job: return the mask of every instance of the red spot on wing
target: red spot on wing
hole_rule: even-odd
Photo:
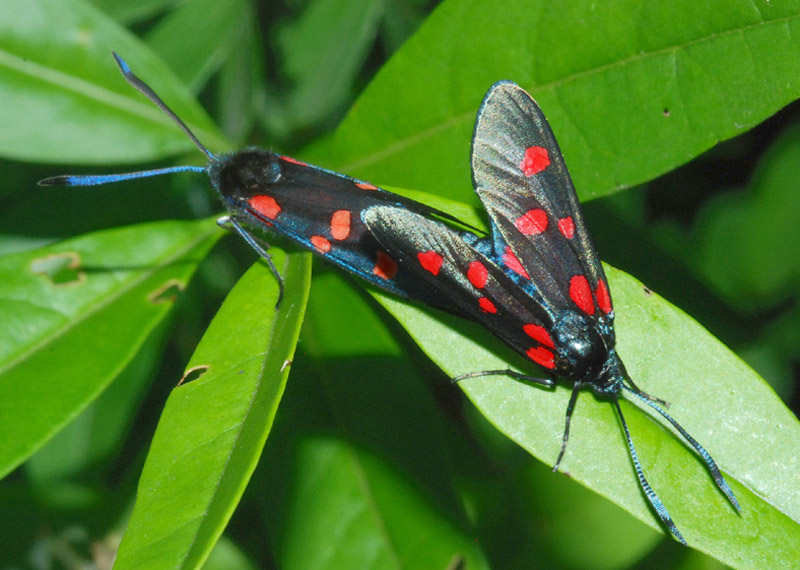
[[[273,197],[266,195],[256,195],[248,200],[249,205],[259,214],[269,219],[275,219],[281,211],[281,207]]]
[[[604,313],[609,314],[613,310],[610,295],[607,287],[604,281],[601,278],[598,283],[595,295],[596,296],[597,304]]]
[[[527,147],[522,161],[519,166],[519,167],[527,178],[547,169],[551,162],[547,149],[546,148],[538,146]]]
[[[532,360],[538,364],[546,368],[551,369],[555,369],[554,355],[552,351],[540,346],[531,348],[526,351],[526,355]]]
[[[351,212],[348,210],[336,210],[331,217],[330,229],[332,237],[337,240],[344,240],[349,237],[351,230]]]
[[[478,303],[480,308],[483,312],[492,314],[497,313],[497,309],[495,305],[489,299],[485,297],[480,297]]]
[[[280,156],[281,159],[287,162],[298,165],[303,166],[309,166],[308,164],[295,159],[287,156]]]
[[[356,183],[355,185],[359,188],[365,190],[377,190],[379,189],[375,186],[371,184],[367,183]]]
[[[469,280],[476,288],[481,289],[486,285],[488,278],[488,270],[482,262],[476,260],[471,262],[468,268],[467,275]]]
[[[589,283],[585,276],[581,275],[572,276],[570,283],[569,292],[570,297],[582,311],[589,315],[593,315],[595,311],[594,301]]]
[[[373,270],[374,275],[387,280],[391,279],[396,275],[398,268],[396,262],[383,251],[377,250],[377,260]]]
[[[417,254],[418,259],[423,268],[431,273],[435,276],[438,275],[443,262],[443,257],[439,254],[432,250],[425,252],[421,252]]]
[[[524,214],[515,220],[514,225],[523,235],[532,235],[544,232],[548,226],[548,220],[546,212],[543,209],[537,208],[529,210]]]
[[[558,222],[558,227],[560,231],[567,239],[571,239],[574,235],[575,226],[574,221],[572,217],[568,216],[568,217],[561,218]]]
[[[523,327],[524,332],[529,336],[543,345],[554,348],[554,343],[549,333],[546,328],[540,325],[532,324],[525,324]]]
[[[518,259],[509,246],[506,246],[504,250],[503,257],[503,263],[510,269],[519,275],[527,279],[531,279],[528,274]]]
[[[323,254],[329,252],[331,248],[331,244],[329,240],[321,236],[313,235],[315,236],[311,236],[310,241],[316,250]]]

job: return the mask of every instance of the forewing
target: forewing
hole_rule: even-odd
[[[471,246],[461,235],[444,224],[403,208],[387,206],[367,208],[363,213],[364,223],[380,245],[405,273],[407,277],[419,283],[419,294],[413,296],[425,303],[479,322],[520,353],[549,370],[554,370],[554,342],[551,333],[553,322],[547,310],[533,299],[492,259]]]
[[[246,214],[252,224],[285,236],[342,268],[394,294],[406,297],[416,297],[415,282],[405,278],[402,270],[386,254],[362,222],[361,212],[371,206],[389,204],[428,215],[433,214],[449,218],[447,214],[381,189],[371,184],[260,149],[248,149],[230,157],[229,162],[221,166],[218,174],[221,190],[233,211]]]
[[[492,221],[496,255],[507,268],[530,279],[545,300],[553,309],[577,307],[589,315],[610,314],[612,310],[606,279],[585,224],[577,196],[560,150],[542,111],[528,93],[513,82],[499,82],[489,90],[479,111],[473,136],[471,160],[474,186]]]

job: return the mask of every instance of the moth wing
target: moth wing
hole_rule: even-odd
[[[440,222],[400,207],[378,206],[366,209],[362,215],[365,224],[380,245],[403,269],[409,278],[418,282],[421,294],[413,296],[425,303],[479,322],[524,356],[550,370],[554,368],[554,342],[548,331],[552,329],[551,316],[541,304],[532,301],[531,297],[493,259],[474,248],[459,233]]]
[[[596,308],[611,314],[612,307],[605,276],[584,220],[579,202],[562,154],[542,111],[529,94],[516,84],[505,81],[491,86],[478,113],[472,141],[471,164],[474,187],[492,221],[496,256],[509,267],[509,260],[520,265],[545,300],[555,308],[574,308],[576,304],[585,312],[593,314]]]
[[[244,213],[253,224],[275,232],[326,258],[330,262],[394,294],[404,297],[418,297],[415,281],[405,278],[403,269],[392,262],[361,221],[361,212],[371,206],[388,204],[425,214],[454,219],[447,214],[353,178],[259,149],[248,149],[230,157],[231,165],[219,176],[237,177],[227,179],[221,190],[226,190],[225,197],[234,212]]]

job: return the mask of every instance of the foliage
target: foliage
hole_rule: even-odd
[[[103,566],[125,530],[116,567],[445,568],[618,567],[711,564],[701,552],[731,567],[791,567],[800,556],[798,420],[743,358],[791,402],[800,334],[795,304],[800,263],[796,253],[799,133],[795,107],[781,108],[800,97],[800,3],[714,0],[575,2],[446,0],[435,8],[413,0],[325,0],[264,4],[239,0],[146,0],[7,0],[0,5],[0,169],[4,176],[0,230],[0,506],[7,515],[0,524],[2,567],[40,567],[85,557]],[[371,181],[415,189],[414,195],[481,226],[467,168],[472,120],[486,88],[498,79],[514,79],[540,100],[564,151],[604,260],[641,280],[609,267],[621,355],[638,386],[672,402],[671,413],[718,458],[744,508],[738,517],[715,490],[696,457],[632,404],[625,408],[646,472],[695,551],[666,539],[639,491],[611,407],[586,394],[579,401],[562,477],[548,473],[559,447],[568,389],[548,391],[496,376],[450,385],[446,378],[470,371],[525,365],[476,326],[362,289],[319,264],[310,281],[310,255],[274,249],[288,291],[277,312],[275,281],[246,248],[217,229],[210,216],[219,208],[202,178],[186,174],[92,189],[36,189],[35,180],[68,171],[125,171],[146,162],[197,163],[203,158],[175,126],[120,78],[109,53],[119,52],[215,152],[258,143]],[[658,291],[710,329],[706,328],[652,291]]]

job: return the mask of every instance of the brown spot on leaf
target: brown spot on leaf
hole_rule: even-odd
[[[80,255],[76,252],[65,252],[50,255],[32,260],[29,267],[32,273],[43,276],[49,280],[53,285],[59,287],[76,285],[82,283],[86,278],[85,273],[80,270]]]
[[[183,376],[177,385],[180,386],[196,380],[203,376],[210,367],[210,365],[198,365],[186,370]]]
[[[158,304],[166,302],[174,302],[180,293],[182,293],[185,288],[185,283],[177,279],[170,279],[157,289],[148,295],[147,300],[153,304]]]

